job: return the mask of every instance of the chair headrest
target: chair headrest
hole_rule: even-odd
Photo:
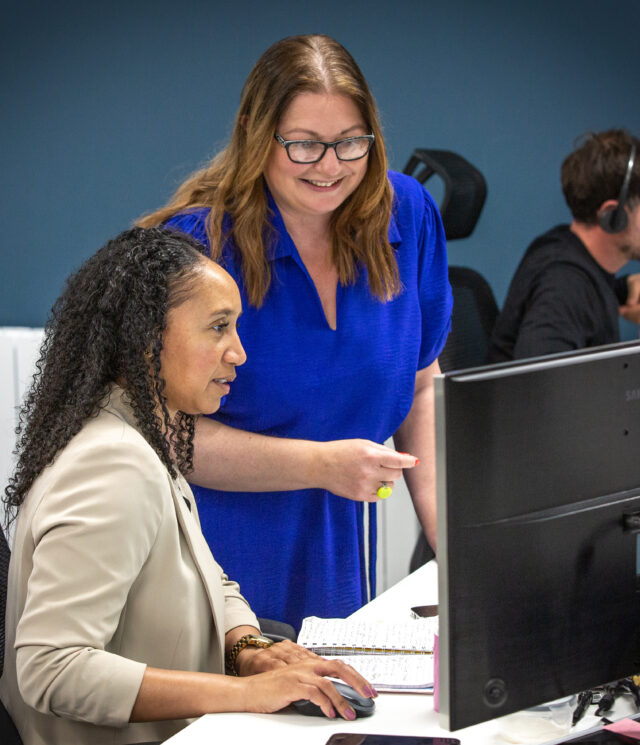
[[[446,238],[450,240],[464,238],[471,234],[478,220],[486,198],[487,190],[486,182],[481,172],[464,158],[456,153],[445,150],[415,149],[404,169],[404,173],[411,175],[423,184],[433,175],[437,174],[443,180],[445,188],[444,195],[439,207],[445,230]],[[420,165],[421,169],[414,173]]]

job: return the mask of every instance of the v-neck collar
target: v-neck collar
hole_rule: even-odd
[[[267,188],[267,195],[269,215],[269,220],[277,238],[267,249],[267,261],[273,261],[286,257],[300,258],[297,248],[287,229],[280,211],[270,191]],[[401,242],[401,237],[394,214],[392,212],[389,226],[388,235],[389,242],[395,247]]]

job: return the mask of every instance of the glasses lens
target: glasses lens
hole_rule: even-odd
[[[353,160],[361,158],[369,151],[371,144],[371,140],[365,137],[357,137],[344,140],[340,142],[336,145],[336,153],[339,159],[344,160]]]
[[[292,142],[288,147],[288,153],[291,160],[301,163],[307,163],[315,161],[321,158],[325,149],[323,143],[309,140],[311,141]]]

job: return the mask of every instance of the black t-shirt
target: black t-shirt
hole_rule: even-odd
[[[618,305],[625,302],[627,292],[626,277],[618,278],[607,272],[595,261],[582,242],[566,225],[561,225],[540,236],[529,246],[513,278],[502,310],[494,328],[488,358],[488,362],[500,362],[619,342]]]

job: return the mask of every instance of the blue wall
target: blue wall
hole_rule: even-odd
[[[540,0],[526,4],[508,0],[397,0],[393,2],[329,0],[319,3],[244,0],[240,2],[141,0],[30,2],[5,2],[0,42],[0,72],[3,115],[0,124],[1,201],[3,267],[0,276],[0,325],[41,325],[67,274],[110,237],[131,224],[137,216],[163,203],[178,183],[220,147],[227,137],[242,83],[259,54],[274,41],[292,33],[323,32],[334,36],[350,50],[367,76],[381,110],[392,166],[401,170],[414,147],[448,148],[464,155],[485,174],[490,192],[478,226],[470,239],[450,243],[450,262],[475,267],[486,275],[501,303],[520,255],[534,235],[569,217],[559,186],[559,165],[584,130],[623,126],[640,133],[639,56],[640,1],[620,0],[610,10],[599,0]]]

